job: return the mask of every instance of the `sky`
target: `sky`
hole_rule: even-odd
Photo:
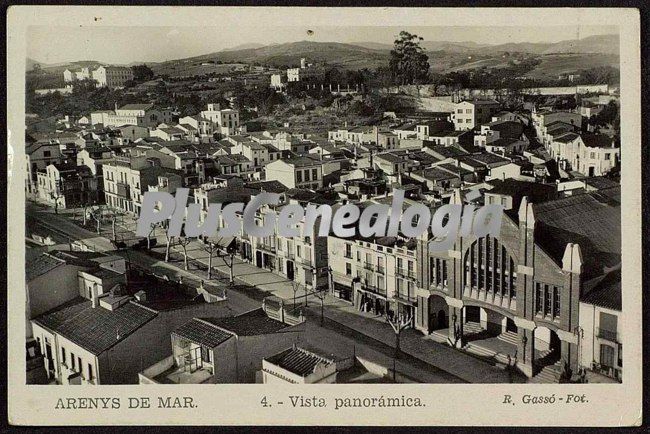
[[[429,41],[472,42],[484,44],[499,44],[513,42],[557,42],[570,39],[580,39],[588,36],[618,33],[616,26],[608,26],[472,27],[380,27],[376,26],[342,27],[317,27],[277,26],[269,27],[233,25],[224,25],[219,27],[80,27],[56,27],[34,26],[29,28],[27,40],[27,57],[44,64],[52,64],[84,60],[92,60],[112,64],[128,64],[134,62],[157,62],[206,54],[248,43],[273,44],[307,40],[319,42],[375,42],[391,44],[401,29],[414,33]]]

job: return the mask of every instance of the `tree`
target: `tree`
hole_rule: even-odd
[[[54,202],[54,206],[55,214],[58,214],[59,204],[59,200],[64,197],[60,193],[58,185],[55,190],[50,192],[50,197]]]
[[[165,231],[166,242],[165,257],[164,261],[169,263],[170,254],[170,250],[174,237],[169,235],[167,231]]]
[[[152,223],[150,226],[150,230],[146,237],[147,243],[147,249],[150,250],[151,248],[151,240],[152,234],[155,238],[155,230],[159,223]]]
[[[386,320],[393,330],[395,334],[396,338],[396,343],[394,355],[393,380],[395,380],[396,373],[395,364],[395,360],[399,357],[400,349],[400,339],[402,331],[410,327],[413,318],[413,314],[406,316],[400,315],[398,314],[392,317],[388,316],[388,309],[386,309]]]
[[[178,237],[178,241],[177,244],[180,245],[183,252],[183,257],[184,271],[188,271],[189,267],[188,260],[187,247],[192,240],[193,239],[187,236],[183,233],[182,232],[180,237]]]
[[[140,82],[150,80],[155,76],[154,72],[145,64],[140,65],[136,65],[132,66],[133,76],[133,81]]]
[[[207,252],[209,256],[208,261],[208,274],[207,279],[210,280],[212,279],[212,261],[214,253],[218,250],[218,248],[216,244],[212,242],[208,241],[203,247],[203,249]]]
[[[390,54],[389,67],[394,83],[401,85],[416,84],[422,83],[427,81],[429,77],[429,66],[428,57],[420,45],[423,38],[405,31],[400,31],[399,38],[394,41],[394,47]]]
[[[293,305],[294,309],[296,305],[296,298],[297,294],[300,289],[301,286],[299,282],[295,281],[292,281],[291,284],[292,284],[293,298]]]
[[[92,218],[96,221],[96,229],[97,235],[101,233],[102,213],[102,208],[100,205],[95,211],[90,214]]]
[[[203,248],[209,254],[208,263],[208,279],[212,279],[212,271],[213,257],[216,253],[216,257],[223,259],[224,262],[229,269],[229,283],[234,284],[234,257],[236,249],[233,238],[229,243],[222,237],[215,237],[207,240]]]

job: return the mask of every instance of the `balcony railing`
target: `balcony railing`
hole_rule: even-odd
[[[376,272],[381,274],[385,274],[385,269],[383,265],[377,265],[376,268]]]
[[[402,292],[397,292],[396,291],[395,296],[396,299],[410,303],[414,303],[417,301],[417,297],[415,294],[411,294]]]
[[[411,279],[416,279],[416,275],[414,270],[408,270],[401,267],[396,268],[396,273],[398,276],[405,277]]]
[[[353,256],[351,252],[346,252],[344,255],[345,258],[348,259],[353,259]]]
[[[597,335],[599,338],[607,340],[613,342],[619,342],[619,336],[617,332],[605,329],[599,328],[597,330]]]
[[[117,182],[116,185],[117,191],[117,195],[123,197],[129,197],[130,188],[128,184]]]
[[[262,243],[258,243],[256,246],[257,249],[260,250],[272,253],[276,253],[276,248],[277,247]]]
[[[362,289],[368,292],[381,295],[386,297],[386,290],[385,288],[383,289],[373,285],[366,284],[362,284]]]

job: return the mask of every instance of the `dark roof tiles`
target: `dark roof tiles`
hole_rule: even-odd
[[[288,371],[301,376],[305,377],[313,373],[318,365],[321,364],[328,366],[335,362],[333,361],[301,348],[296,347],[290,348],[266,359],[267,361]]]
[[[126,338],[155,317],[157,313],[134,302],[130,302],[111,311],[102,307],[92,308],[91,301],[78,297],[38,317],[34,321],[38,324],[73,342],[90,352],[96,355],[100,354]]]

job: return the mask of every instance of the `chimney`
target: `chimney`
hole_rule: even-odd
[[[99,296],[97,288],[97,283],[94,283],[91,290],[91,296],[92,308],[97,308],[99,303]]]

